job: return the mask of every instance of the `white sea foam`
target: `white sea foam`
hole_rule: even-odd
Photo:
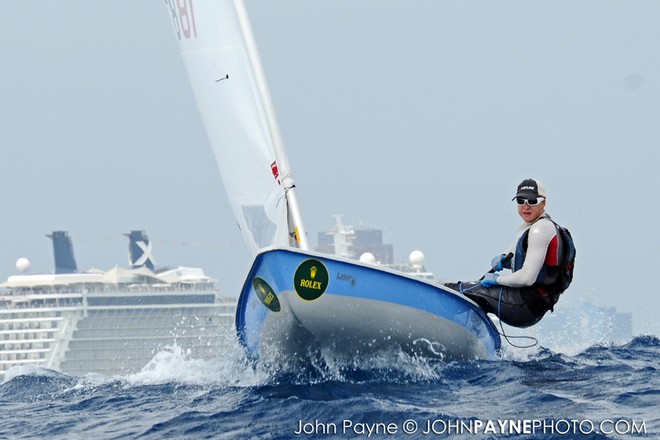
[[[176,345],[168,346],[156,354],[152,359],[140,372],[116,377],[129,385],[150,385],[172,383],[203,386],[207,385],[222,386],[254,386],[265,383],[268,377],[252,365],[245,355],[243,348],[235,341],[227,341],[226,345],[218,349],[218,357],[208,360],[191,358],[182,348]]]
[[[64,375],[61,372],[41,366],[33,364],[29,364],[27,365],[15,366],[6,371],[4,376],[3,383],[10,381],[15,378],[21,376],[55,376]]]

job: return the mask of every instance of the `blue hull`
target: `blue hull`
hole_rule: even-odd
[[[243,288],[237,305],[236,322],[238,336],[251,358],[301,358],[321,350],[330,350],[335,355],[353,357],[398,348],[406,353],[428,355],[448,360],[459,359],[492,358],[500,348],[499,334],[492,322],[478,306],[463,296],[439,284],[372,265],[321,254],[287,249],[271,249],[260,253],[256,258]]]

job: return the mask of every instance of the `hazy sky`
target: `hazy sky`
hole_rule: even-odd
[[[636,333],[660,333],[658,272],[660,243],[653,223],[658,219],[660,178],[660,1],[650,1],[282,0],[246,0],[301,199],[303,213],[313,244],[318,232],[334,226],[333,214],[344,214],[345,223],[385,229],[385,242],[394,243],[396,258],[403,261],[414,248],[425,252],[427,268],[442,278],[473,279],[488,269],[491,258],[509,245],[520,222],[512,197],[517,184],[526,177],[540,178],[549,193],[548,212],[572,231],[579,251],[575,281],[559,306],[590,302],[634,312]],[[68,230],[73,237],[79,269],[127,266],[127,241],[121,234],[145,228],[153,242],[157,266],[202,266],[230,296],[237,294],[251,262],[237,230],[191,92],[163,1],[42,1],[1,2],[4,20],[0,30],[0,115],[2,223],[0,230],[0,279],[15,273],[15,260],[23,255],[32,261],[32,273],[53,271],[51,242],[44,236],[54,230]]]

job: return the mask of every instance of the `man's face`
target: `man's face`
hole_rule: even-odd
[[[522,205],[518,204],[518,213],[524,222],[530,223],[538,219],[544,212],[546,202],[544,198],[539,204],[530,206],[529,202]]]

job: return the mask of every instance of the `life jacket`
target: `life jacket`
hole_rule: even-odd
[[[559,268],[559,278],[557,281],[557,286],[559,293],[563,293],[570,285],[573,279],[574,268],[576,256],[576,248],[571,234],[569,230],[553,221],[557,230],[562,243],[562,250]]]
[[[557,232],[548,245],[545,260],[536,280],[531,287],[535,288],[548,304],[551,310],[561,294],[567,289],[572,281],[575,258],[575,246],[569,230],[559,225],[546,215],[540,218],[550,220],[555,226]],[[530,228],[523,233],[516,245],[513,272],[520,270],[524,263],[527,252],[529,232]]]

